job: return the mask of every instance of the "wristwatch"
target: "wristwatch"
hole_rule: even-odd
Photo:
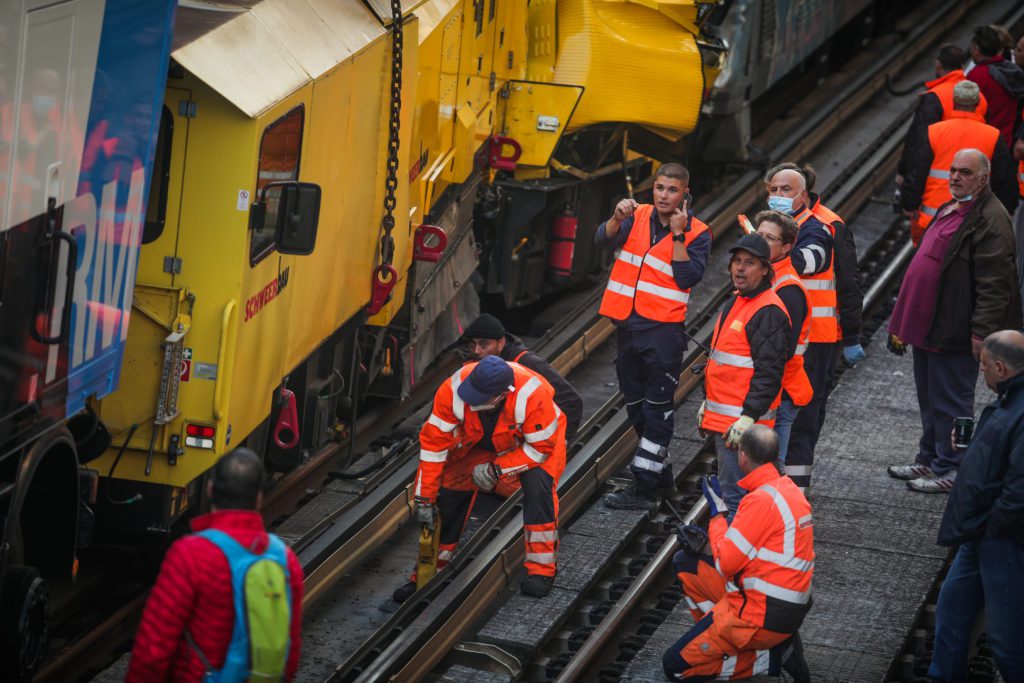
[[[685,242],[686,238],[686,237],[685,233],[681,233],[677,234],[673,234],[673,241],[680,242]]]

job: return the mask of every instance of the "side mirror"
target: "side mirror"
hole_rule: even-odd
[[[319,185],[312,183],[291,181],[269,183],[261,190],[258,201],[253,204],[250,217],[251,230],[263,230],[273,227],[277,251],[284,254],[307,255],[314,251],[320,209],[321,189]]]

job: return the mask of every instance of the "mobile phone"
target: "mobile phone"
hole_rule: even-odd
[[[686,192],[679,206],[680,209],[682,209],[684,205],[688,207],[692,204],[692,195],[688,192]]]

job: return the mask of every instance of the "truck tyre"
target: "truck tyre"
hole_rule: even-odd
[[[48,637],[48,591],[46,583],[36,568],[22,565],[8,565],[4,579],[0,599],[0,680],[28,681],[41,664],[45,655]]]

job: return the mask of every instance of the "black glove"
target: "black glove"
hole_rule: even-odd
[[[887,350],[897,356],[904,356],[907,350],[907,344],[894,335],[889,334],[886,343]]]
[[[682,549],[693,555],[699,555],[704,553],[708,543],[708,535],[705,529],[697,525],[689,524],[685,525],[678,525],[676,529],[677,538]]]

